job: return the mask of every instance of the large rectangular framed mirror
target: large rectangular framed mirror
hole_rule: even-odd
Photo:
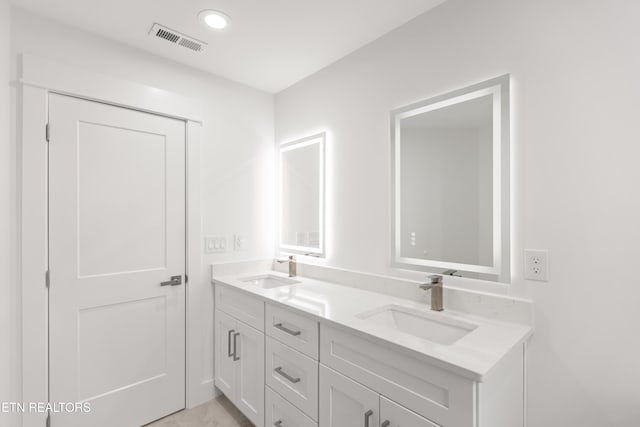
[[[324,183],[325,169],[325,132],[302,139],[282,144],[280,148],[279,167],[280,215],[279,228],[279,248],[281,252],[310,255],[324,258],[325,252],[325,207]]]
[[[510,137],[509,76],[506,75],[394,110],[391,115],[391,133],[392,243],[391,254],[393,267],[403,268],[504,282],[510,282]]]

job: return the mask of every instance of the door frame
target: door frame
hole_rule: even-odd
[[[17,91],[17,103],[18,175],[20,179],[18,187],[19,280],[21,287],[21,339],[22,347],[21,370],[23,402],[49,402],[48,297],[47,279],[48,261],[48,149],[47,134],[49,94],[55,93],[159,115],[184,121],[186,126],[186,246],[185,274],[188,278],[185,288],[186,343],[185,372],[186,408],[193,407],[214,397],[213,379],[205,380],[195,367],[204,365],[198,354],[197,320],[207,308],[198,290],[205,279],[202,266],[201,234],[200,165],[200,134],[203,123],[201,105],[197,100],[164,90],[107,76],[97,73],[74,68],[31,55],[21,54],[19,60]],[[22,427],[42,427],[47,421],[47,413],[30,413],[26,411],[22,416]]]

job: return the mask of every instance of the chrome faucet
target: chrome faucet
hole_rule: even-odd
[[[297,268],[296,260],[294,255],[290,255],[287,260],[275,260],[279,263],[283,263],[288,262],[289,276],[290,277],[296,277],[296,266]]]
[[[428,275],[429,283],[421,284],[420,288],[426,291],[431,290],[431,310],[436,311],[443,311],[443,277],[440,275],[433,275],[429,276]]]

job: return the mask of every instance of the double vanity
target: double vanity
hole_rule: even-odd
[[[525,415],[525,368],[526,342],[532,331],[530,322],[505,314],[528,304],[502,296],[454,289],[450,284],[464,280],[469,289],[486,289],[478,281],[498,282],[502,293],[511,279],[510,190],[510,77],[505,75],[392,110],[390,117],[390,240],[387,272],[408,276],[410,269],[432,275],[429,284],[327,268],[326,274],[296,274],[293,255],[327,257],[326,230],[325,226],[327,190],[325,163],[336,160],[326,156],[325,146],[332,143],[327,132],[280,144],[278,160],[279,238],[277,253],[289,255],[289,276],[271,271],[277,264],[251,271],[215,272],[215,384],[257,427],[523,427]],[[362,252],[351,241],[346,247]],[[390,283],[405,289],[399,293]]]
[[[215,384],[256,426],[297,427],[515,427],[524,425],[525,343],[533,329],[527,324],[450,309],[446,301],[444,312],[433,311],[427,303],[304,277],[292,277],[273,271],[214,276],[215,296]]]

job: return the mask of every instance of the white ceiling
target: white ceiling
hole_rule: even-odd
[[[268,92],[277,92],[313,73],[441,3],[446,0],[13,0],[14,4],[37,13],[159,55]],[[204,53],[196,53],[147,35],[154,21],[208,43]],[[221,10],[232,18],[232,27],[229,32],[218,33],[202,28],[196,15],[203,9]]]

